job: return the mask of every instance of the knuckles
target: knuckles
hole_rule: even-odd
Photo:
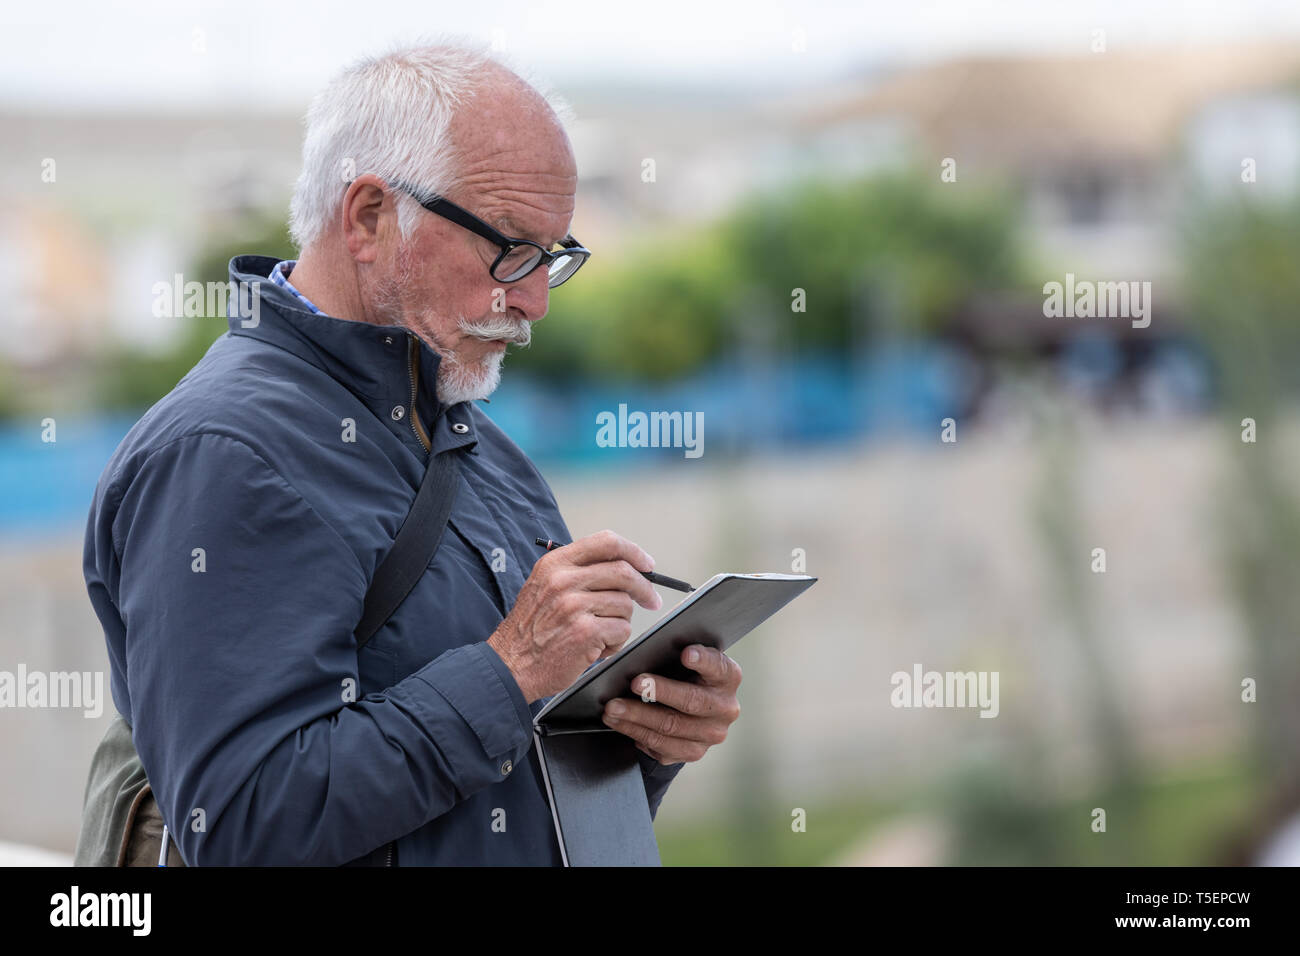
[[[581,597],[574,591],[561,591],[554,599],[554,603],[564,617],[574,617],[582,612]]]
[[[571,632],[580,643],[601,643],[596,628],[596,619],[585,614],[576,618],[571,627]]]
[[[683,696],[682,709],[689,713],[701,714],[707,712],[708,701],[706,700],[704,691],[697,685],[685,685]]]

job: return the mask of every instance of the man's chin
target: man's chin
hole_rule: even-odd
[[[439,370],[437,390],[439,400],[446,405],[453,405],[466,401],[474,401],[489,397],[499,385],[501,364],[499,353],[484,363],[471,375],[466,375],[463,366]]]

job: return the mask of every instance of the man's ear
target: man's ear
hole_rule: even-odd
[[[359,263],[372,263],[378,260],[386,229],[396,229],[396,211],[392,193],[384,188],[383,181],[370,173],[359,177],[349,185],[342,202],[341,210],[343,234],[350,255]]]

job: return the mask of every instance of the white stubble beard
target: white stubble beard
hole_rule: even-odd
[[[442,403],[449,406],[465,401],[473,401],[490,396],[499,385],[504,350],[494,350],[486,355],[480,363],[468,366],[460,362],[452,351],[437,348],[440,358],[436,387],[437,395]],[[460,321],[465,322],[463,315]]]
[[[477,365],[465,366],[451,351],[438,348],[440,356],[437,390],[439,400],[448,405],[485,398],[491,395],[500,383],[502,363],[507,349],[492,348]],[[531,324],[526,320],[513,320],[503,313],[478,323],[472,323],[462,314],[458,319],[457,328],[467,336],[484,340],[503,339],[527,348],[531,341]]]
[[[437,343],[433,347],[440,357],[435,393],[441,403],[450,406],[461,402],[478,400],[490,396],[500,384],[502,364],[506,349],[492,348],[479,362],[469,365],[461,362],[453,351]],[[531,341],[531,323],[526,320],[515,320],[502,313],[478,323],[472,323],[462,314],[457,321],[457,328],[467,336],[484,340],[505,339],[527,348]],[[399,250],[396,275],[392,283],[376,289],[375,296],[376,307],[392,324],[399,324],[392,318],[401,314],[401,291],[408,287],[411,268],[404,244]]]

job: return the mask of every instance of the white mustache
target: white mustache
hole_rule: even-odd
[[[527,321],[515,321],[503,315],[480,323],[472,323],[463,318],[458,323],[460,331],[467,335],[486,340],[503,340],[527,347],[531,342],[531,323]]]

